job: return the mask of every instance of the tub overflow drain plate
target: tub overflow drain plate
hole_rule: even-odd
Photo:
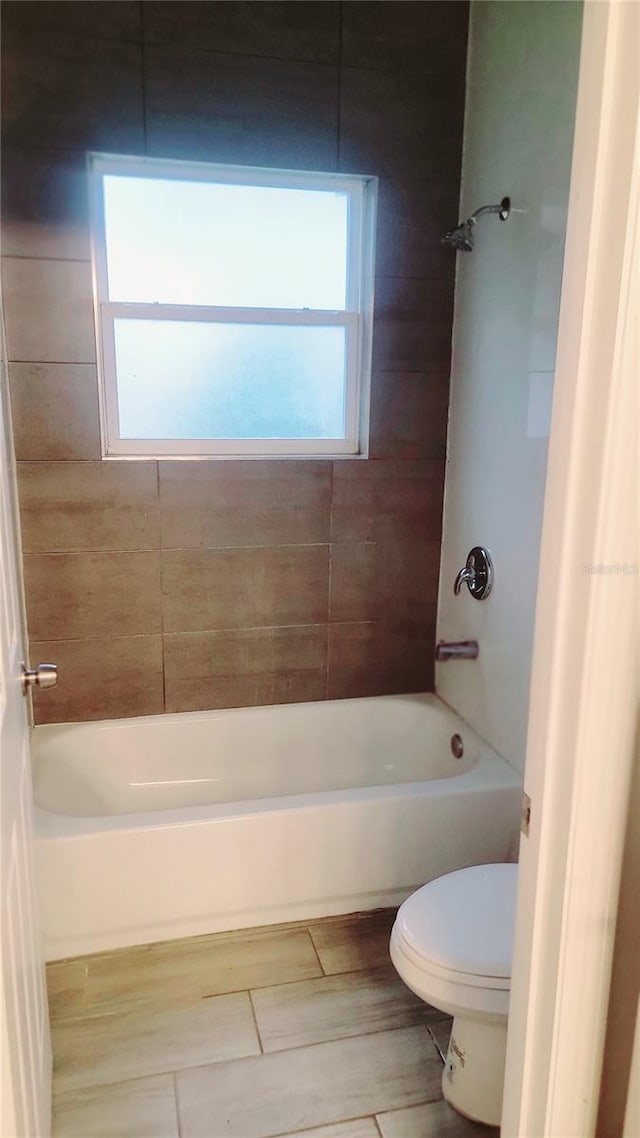
[[[462,758],[464,753],[464,746],[462,738],[458,732],[452,735],[450,744],[452,753],[455,758],[458,759]]]

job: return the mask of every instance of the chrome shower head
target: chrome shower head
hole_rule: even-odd
[[[475,211],[471,216],[449,231],[441,238],[441,242],[451,246],[458,251],[474,251],[474,227],[478,218],[484,214],[492,213],[499,215],[500,220],[507,221],[511,211],[511,201],[509,197],[504,197],[499,204],[484,206]]]
[[[473,251],[474,245],[474,235],[473,230],[475,223],[475,219],[470,217],[453,229],[449,231],[442,237],[441,243],[450,245],[458,251]]]

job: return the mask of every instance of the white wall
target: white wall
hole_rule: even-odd
[[[478,639],[480,659],[436,665],[436,689],[493,747],[522,771],[524,765],[529,678],[548,435],[569,182],[580,40],[581,5],[573,0],[476,0],[471,8],[462,191],[460,217],[510,194],[515,212],[506,223],[490,215],[477,223],[475,251],[457,254],[456,303],[438,639]],[[464,585],[460,597],[453,597],[453,581],[473,545],[486,544],[493,556],[496,576],[493,594],[484,602],[473,601]]]

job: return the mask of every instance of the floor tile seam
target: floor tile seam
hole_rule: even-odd
[[[386,1114],[392,1114],[422,1107],[432,1106],[445,1100],[441,1090],[437,1098],[428,1098],[423,1101],[413,1103],[408,1107],[393,1107],[388,1110],[377,1111],[371,1116],[375,1123],[379,1134],[384,1138],[384,1135],[379,1121],[380,1117]],[[478,1125],[470,1120],[460,1116],[472,1126]]]
[[[409,1108],[395,1107],[388,1111],[379,1111],[375,1113],[360,1114],[346,1118],[341,1118],[333,1122],[323,1122],[320,1126],[314,1125],[310,1127],[298,1128],[271,1135],[266,1135],[262,1138],[291,1138],[291,1136],[303,1135],[327,1128],[350,1123],[364,1121],[371,1121],[378,1134],[383,1138],[377,1119],[379,1115],[386,1113],[392,1113],[397,1110],[409,1109],[420,1106],[428,1106],[441,1099],[428,1099],[423,1102],[412,1103]]]
[[[326,965],[325,968],[324,975],[328,977],[335,977],[365,972],[369,969],[365,967],[352,969],[342,969],[326,971]]]
[[[119,1086],[125,1083],[139,1082],[140,1080],[170,1075],[178,1076],[187,1072],[199,1070],[225,1063],[243,1062],[252,1059],[268,1059],[273,1056],[291,1054],[327,1044],[362,1038],[367,1038],[377,1035],[389,1036],[425,1025],[417,1024],[395,1028],[362,1033],[352,1036],[344,1036],[334,1040],[323,1040],[273,1052],[246,1054],[198,1063],[188,1067],[162,1069],[145,1073],[129,1079],[121,1079],[98,1083],[77,1084],[66,1089],[54,1090],[54,1096],[61,1097],[66,1094],[73,1094],[106,1087]],[[437,1055],[431,1060],[427,1058],[426,1063],[441,1061]],[[56,1078],[54,1073],[54,1087]]]
[[[164,1071],[111,1081],[107,1083],[86,1084],[60,1090],[56,1089],[56,1072],[53,1073],[53,1080],[52,1099],[54,1111],[63,1098],[71,1097],[88,1092],[99,1091],[103,1089],[130,1085],[158,1078],[172,1078],[175,1094],[175,1077],[178,1072],[172,1069]]]
[[[255,1029],[261,1054],[265,1054],[264,1044],[253,999],[251,990],[248,990],[249,1001]]]
[[[363,1038],[416,1027],[427,1027],[422,1020],[398,1025],[392,1028],[373,1028],[369,1030],[360,1030],[353,1034],[344,1034],[321,1039],[308,1043],[303,1043],[293,1046],[264,1050],[265,1056],[297,1051],[327,1043],[334,1043],[357,1038]],[[433,1042],[429,1032],[429,1042]],[[437,1058],[440,1062],[440,1053]]]
[[[182,1130],[180,1118],[180,1114],[178,1100],[178,1096],[177,1081],[175,1072],[172,1072],[171,1075],[173,1091],[173,1099],[176,1127],[177,1138],[182,1138]]]
[[[384,1136],[378,1119],[378,1115],[385,1112],[377,1112],[379,1113],[372,1116],[375,1129],[380,1138],[384,1138]],[[415,1105],[420,1105],[419,1103]]]
[[[426,1027],[427,1031],[433,1045],[436,1049],[439,1058],[444,1066],[446,1062],[446,1053],[440,1044],[427,1022]]]
[[[306,932],[314,954],[321,972],[321,976],[327,976],[321,960],[319,952],[314,940],[311,928],[310,926],[306,926]]]
[[[386,965],[381,965],[376,967],[359,969],[338,973],[326,973],[300,980],[284,981],[278,984],[258,985],[252,985],[247,990],[252,993],[256,993],[271,990],[275,991],[281,988],[290,988],[297,984],[301,985],[313,983],[323,980],[337,980],[346,977],[370,977],[375,980],[377,978],[384,979],[388,969]],[[399,979],[396,972],[389,972],[389,979]],[[434,1009],[436,1016],[445,1015]]]
[[[388,1036],[415,1028],[425,1027],[424,1023],[408,1024],[393,1028],[371,1030],[324,1040],[318,1040],[293,1047],[280,1049],[276,1051],[265,1052],[259,1057],[266,1059],[274,1055],[293,1054],[297,1052],[309,1050],[310,1048],[357,1039],[368,1038],[378,1035],[384,1035]],[[197,1068],[214,1065],[220,1062],[233,1062],[237,1060],[232,1059],[228,1060],[216,1060],[196,1065]],[[250,1058],[254,1058],[258,1056],[239,1056],[237,1062]],[[184,1068],[181,1070],[187,1070],[196,1068]],[[435,1058],[440,1062],[439,1057]]]
[[[380,1131],[377,1125],[375,1114],[368,1113],[359,1115],[345,1119],[341,1119],[337,1122],[322,1123],[319,1127],[315,1126],[300,1128],[293,1131],[285,1131],[269,1137],[270,1138],[291,1138],[291,1135],[297,1136],[298,1134],[303,1135],[328,1127],[362,1121],[371,1121],[379,1135]]]

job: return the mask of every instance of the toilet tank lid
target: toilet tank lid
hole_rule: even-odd
[[[466,868],[436,879],[416,891],[400,907],[398,918],[401,934],[421,957],[448,970],[480,976],[509,978],[511,974],[517,883],[517,866],[512,864],[492,864]]]

